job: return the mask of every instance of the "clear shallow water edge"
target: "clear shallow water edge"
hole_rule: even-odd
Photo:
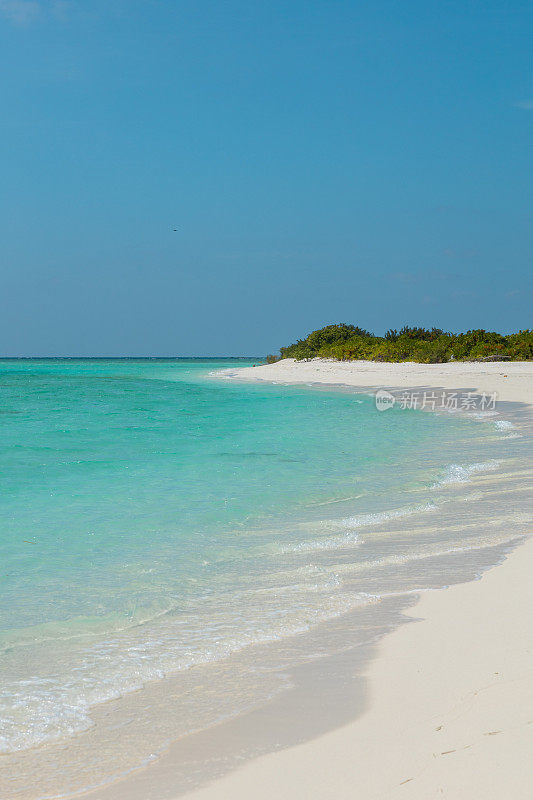
[[[54,361],[0,363],[2,395],[2,507],[0,635],[3,680],[1,742],[8,797],[59,796],[108,781],[148,763],[178,738],[189,742],[228,717],[265,713],[279,698],[298,697],[311,675],[326,695],[333,663],[350,665],[346,673],[356,673],[379,637],[394,625],[417,592],[472,578],[501,558],[522,531],[528,511],[519,489],[529,465],[529,425],[519,410],[484,422],[412,412],[378,414],[369,397],[326,389],[229,384],[209,376],[219,362],[160,360],[117,362]],[[333,721],[335,702],[330,702],[331,716],[322,712],[308,729]],[[196,771],[184,769],[183,786],[190,786]]]

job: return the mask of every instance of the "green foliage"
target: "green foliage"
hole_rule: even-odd
[[[390,341],[408,340],[433,341],[445,335],[443,330],[435,328],[430,330],[419,327],[414,327],[404,326],[399,332],[395,329],[391,329],[385,334],[385,338]]]
[[[529,330],[524,330],[510,335],[506,337],[508,342],[508,354],[512,360],[533,360],[533,331]]]
[[[359,327],[343,323],[324,327],[311,333],[305,338],[280,349],[281,358],[294,358],[298,360],[320,357],[342,360],[368,360],[392,362],[413,361],[424,363],[441,363],[453,360],[477,360],[493,356],[516,360],[533,360],[533,331],[527,330],[507,335],[478,329],[458,334],[449,333],[437,328],[428,329],[405,326],[399,330],[391,329],[382,337],[378,337]]]
[[[372,337],[372,334],[358,327],[342,323],[343,324],[330,325],[310,333],[305,340],[299,340],[294,344],[280,349],[281,358],[294,358],[299,360],[314,357],[323,350],[327,351],[345,343],[354,337],[363,338]]]

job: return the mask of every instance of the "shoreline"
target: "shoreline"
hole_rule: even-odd
[[[531,796],[530,777],[526,769],[533,744],[533,682],[530,676],[533,659],[533,636],[527,610],[533,601],[533,589],[530,578],[533,561],[533,541],[529,540],[510,554],[504,563],[486,572],[479,580],[422,595],[416,605],[403,613],[418,624],[401,626],[383,639],[368,671],[369,709],[351,723],[304,744],[258,758],[208,786],[183,796],[189,800],[211,800],[278,797],[296,800],[363,797],[367,800],[406,798],[417,800],[441,797],[465,800],[477,797],[499,800],[503,797],[525,800]],[[464,621],[457,626],[458,613]]]
[[[315,729],[306,718],[299,725],[310,726],[303,743],[286,742],[251,753],[242,746],[246,722],[242,726],[240,717],[191,737],[191,742],[175,741],[148,767],[137,769],[114,782],[81,794],[93,800],[173,800],[178,797],[194,800],[221,800],[225,798],[271,797],[274,792],[283,798],[352,798],[355,790],[365,798],[393,797],[398,757],[402,768],[417,751],[417,740],[413,730],[407,753],[402,751],[395,761],[395,748],[406,746],[405,734],[397,727],[415,728],[417,706],[434,700],[444,677],[434,665],[427,668],[429,676],[440,676],[437,688],[427,687],[423,699],[416,701],[429,642],[431,656],[445,640],[445,656],[454,646],[449,634],[443,635],[443,623],[454,625],[458,612],[464,616],[463,605],[479,609],[479,619],[470,625],[482,630],[488,601],[502,590],[489,590],[489,600],[447,602],[453,593],[464,588],[481,586],[487,577],[499,571],[491,569],[473,583],[458,583],[445,592],[430,590],[415,595],[402,611],[402,622],[370,649],[361,680],[339,689],[343,711],[333,725]],[[459,391],[497,391],[499,398],[509,405],[532,403],[533,365],[528,364],[509,380],[508,365],[492,364],[479,375],[460,369],[450,376],[433,370],[443,365],[415,365],[416,375],[404,365],[367,365],[315,361],[295,364],[283,362],[267,366],[225,370],[227,378],[246,381],[266,381],[287,384],[304,383],[366,392],[377,387],[455,389]],[[184,750],[190,765],[196,763],[198,773],[203,772],[203,757],[211,767],[219,762],[223,768],[203,777],[198,788],[176,790]],[[266,713],[267,721],[287,724],[299,713],[297,705],[284,707],[285,700]],[[414,776],[404,776],[399,782],[403,795],[409,786],[410,798],[443,796],[429,790],[418,779],[421,794],[413,794]],[[417,633],[421,625],[404,624],[424,617],[433,625],[435,615],[438,619],[434,636]],[[389,656],[389,648],[405,630],[408,637],[396,655]],[[532,543],[513,549],[502,566],[511,562]],[[232,749],[238,756],[224,769],[224,748]],[[450,697],[461,678],[461,669],[446,691]],[[464,632],[467,645],[472,638],[466,623],[458,633]],[[471,786],[468,793],[449,796],[470,798],[474,794]],[[528,566],[533,566],[533,548],[529,548]],[[525,596],[521,601],[526,610],[531,598]],[[465,650],[465,642],[456,645],[458,653]],[[413,681],[413,653],[416,658],[416,673]],[[523,611],[516,614],[521,621],[528,617]],[[356,698],[357,714],[349,712]],[[446,709],[437,709],[434,714],[445,714]],[[438,596],[436,612],[431,605]],[[454,659],[454,665],[461,666],[461,659]],[[396,702],[407,697],[407,705]],[[423,762],[424,751],[416,757]],[[337,666],[332,662],[332,675]]]
[[[349,361],[343,362],[317,358],[307,361],[296,361],[292,359],[284,359],[273,364],[222,371],[217,375],[222,378],[256,382],[261,381],[292,384],[308,383],[373,390],[381,388],[389,390],[400,389],[428,389],[497,394],[497,401],[518,402],[533,406],[533,362],[450,362],[443,364],[424,364],[416,362],[383,362]]]
[[[289,800],[363,797],[367,800],[406,797],[415,800],[442,797],[465,800],[475,797],[521,800],[530,797],[530,779],[525,769],[533,744],[533,634],[528,611],[533,603],[533,541],[529,539],[514,549],[502,563],[484,573],[479,580],[421,594],[416,604],[402,613],[416,625],[403,625],[381,639],[376,656],[368,665],[368,709],[352,722],[306,743],[260,757],[207,786],[184,795],[189,800],[212,800],[278,797]],[[427,387],[451,390],[497,392],[499,400],[524,404],[531,410],[533,403],[533,364],[527,362],[430,365],[414,364],[376,364],[314,360],[302,363],[287,360],[263,367],[246,368],[231,376],[240,380],[266,380],[278,382],[340,384],[361,389]],[[531,534],[531,523],[524,526],[524,536]]]

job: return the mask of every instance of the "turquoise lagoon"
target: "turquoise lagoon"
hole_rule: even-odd
[[[24,752],[41,758],[48,747],[95,734],[99,706],[164,683],[164,679],[183,680],[189,704],[178,708],[159,745],[252,707],[287,689],[282,674],[288,663],[280,644],[297,641],[300,660],[309,658],[305,636],[336,621],[365,609],[364,630],[372,635],[368,607],[385,608],[390,599],[473,577],[500,557],[516,533],[511,505],[502,512],[491,481],[509,460],[510,424],[395,409],[380,414],[371,396],[326,388],[245,383],[212,373],[254,363],[246,360],[157,359],[59,360],[0,361],[0,643],[2,686],[0,705],[0,753],[20,771]],[[242,669],[242,693],[229,702],[223,667],[230,659],[247,658],[255,647],[269,666],[270,683]],[[96,780],[81,774],[69,784],[78,789]],[[485,515],[500,508],[500,524],[487,525]],[[154,754],[140,746],[134,751],[139,764]],[[190,678],[196,668],[204,676],[195,690]],[[49,797],[62,788],[56,776],[49,784]],[[13,796],[31,796],[31,791],[14,785]]]

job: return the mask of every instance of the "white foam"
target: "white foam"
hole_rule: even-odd
[[[297,552],[309,552],[313,551],[335,549],[357,545],[360,540],[359,535],[353,531],[358,528],[381,524],[391,520],[416,514],[434,511],[438,507],[431,502],[423,505],[406,507],[345,518],[338,523],[342,526],[350,529],[348,533],[339,535],[326,537],[311,541],[306,541],[287,546],[281,549],[282,553]]]
[[[494,423],[495,427],[499,430],[506,430],[513,429],[516,427],[510,421],[506,420],[499,420]]]
[[[334,573],[313,584],[287,588],[292,597],[291,602],[281,609],[277,602],[267,602],[263,592],[254,602],[250,595],[245,606],[226,609],[222,607],[212,613],[208,609],[183,626],[173,617],[164,627],[141,639],[115,637],[86,649],[83,658],[75,664],[70,664],[62,675],[53,674],[46,678],[35,676],[5,684],[3,696],[0,700],[0,753],[9,753],[80,733],[92,727],[91,708],[107,701],[116,699],[142,688],[148,683],[196,666],[217,662],[245,648],[274,641],[305,632],[321,622],[337,617],[356,607],[375,601],[364,593],[333,592],[342,582]],[[309,594],[322,593],[319,601],[310,601]],[[274,600],[278,599],[279,589],[270,591]],[[238,619],[240,630],[235,629]]]
[[[441,486],[457,483],[464,483],[469,481],[472,476],[478,473],[493,471],[498,468],[500,462],[494,461],[482,462],[470,464],[453,464],[449,465],[444,476],[441,480],[434,484],[433,488],[437,488]]]

